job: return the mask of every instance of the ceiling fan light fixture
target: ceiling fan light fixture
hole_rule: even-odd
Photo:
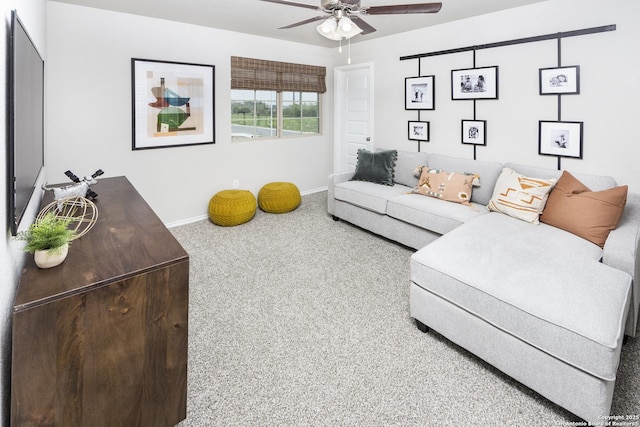
[[[317,26],[316,28],[319,34],[328,39],[336,41],[341,40],[342,36],[337,33],[337,26],[338,24],[334,18],[330,17],[322,23]]]
[[[287,29],[296,27],[321,20],[325,20],[320,24],[316,26],[317,32],[324,37],[331,40],[340,41],[344,38],[348,40],[352,37],[361,33],[367,35],[377,30],[360,17],[355,15],[383,15],[416,14],[436,13],[440,11],[443,3],[419,3],[365,7],[361,6],[361,0],[313,0],[321,3],[320,7],[305,3],[289,0],[259,0],[265,2],[316,10],[330,15],[329,19],[325,19],[325,16],[318,16],[278,28]],[[355,24],[348,16],[354,15]]]
[[[352,30],[353,26],[352,22],[349,18],[345,17],[341,19],[339,23],[339,27],[342,32],[348,33]]]
[[[326,20],[320,25],[320,29],[323,34],[328,34],[336,31],[337,25],[336,19],[330,18]]]
[[[345,16],[346,17],[342,17],[338,23],[337,29],[336,31],[339,35],[348,39],[356,35],[361,33],[363,30],[356,25],[352,20]]]

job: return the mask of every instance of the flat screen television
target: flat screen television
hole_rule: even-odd
[[[34,192],[38,177],[44,166],[44,61],[14,9],[11,19],[11,29],[9,41],[8,134],[8,153],[7,160],[9,205],[8,214],[12,235],[16,234],[28,204]]]

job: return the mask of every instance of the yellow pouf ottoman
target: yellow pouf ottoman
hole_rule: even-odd
[[[286,213],[294,210],[301,204],[301,197],[299,189],[293,183],[285,182],[273,182],[265,185],[261,188],[258,194],[258,204],[263,211],[270,213]]]
[[[249,190],[224,190],[215,194],[210,200],[208,208],[209,218],[214,224],[222,226],[233,226],[242,224],[248,222],[255,216],[257,203],[255,196]]]

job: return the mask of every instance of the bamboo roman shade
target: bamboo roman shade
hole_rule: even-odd
[[[273,61],[231,56],[231,89],[238,89],[288,91],[313,92],[322,93],[326,92],[326,67]]]

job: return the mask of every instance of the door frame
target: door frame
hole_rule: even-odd
[[[344,95],[346,92],[346,78],[349,72],[356,70],[367,69],[369,73],[369,129],[370,147],[374,146],[373,118],[374,104],[374,62],[366,62],[364,63],[347,65],[334,68],[334,169],[334,173],[340,172],[341,159],[342,153],[344,148],[341,143],[341,137],[344,126],[344,117],[345,119],[344,108],[345,104],[344,99]]]

